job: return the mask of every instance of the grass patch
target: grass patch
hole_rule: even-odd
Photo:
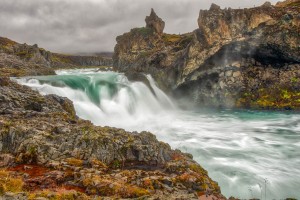
[[[79,167],[83,166],[83,161],[79,159],[73,158],[70,158],[66,159],[66,161],[68,164],[69,165]]]
[[[153,29],[144,27],[140,27],[142,28],[137,28],[131,29],[131,31],[133,34],[142,35],[144,37],[148,37],[153,35],[154,33]]]
[[[273,86],[275,87],[267,88],[261,88],[257,90],[253,91],[246,92],[242,94],[240,99],[238,99],[237,103],[237,107],[246,107],[255,108],[268,109],[291,110],[299,110],[300,108],[300,91],[291,87]]]
[[[20,178],[12,177],[9,172],[3,169],[1,170],[0,171],[0,195],[2,195],[6,193],[7,192],[14,192],[12,193],[22,192],[22,191],[24,184],[23,180]]]

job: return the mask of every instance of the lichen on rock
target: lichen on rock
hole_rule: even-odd
[[[11,190],[5,185],[1,184],[1,170],[0,174],[0,191],[4,195],[16,198],[21,195],[23,199],[49,198],[49,195],[54,198],[91,199],[98,196],[114,199],[147,197],[156,198],[166,197],[173,199],[180,197],[187,199],[198,199],[199,194],[208,193],[224,199],[216,182],[210,179],[206,171],[188,155],[172,150],[169,145],[158,141],[154,135],[148,132],[131,133],[121,129],[95,126],[89,121],[82,120],[76,117],[72,102],[65,98],[54,95],[43,96],[27,87],[19,85],[8,78],[0,78],[0,165],[7,168],[4,173],[9,177],[9,181],[16,183],[20,186],[18,190]]]

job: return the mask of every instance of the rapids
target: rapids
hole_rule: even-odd
[[[176,100],[172,100],[159,89],[151,77],[147,76],[154,93],[144,84],[140,82],[130,82],[123,74],[114,72],[99,72],[89,69],[87,70],[67,70],[57,71],[57,76],[24,77],[16,79],[19,83],[37,90],[42,94],[55,94],[69,98],[73,101],[77,115],[84,119],[91,120],[95,125],[119,127],[131,131],[150,131],[156,135],[158,139],[168,143],[173,147],[192,154],[196,160],[208,171],[211,178],[218,182],[222,189],[222,193],[228,197],[232,196],[244,199],[256,198],[267,199],[281,199],[291,197],[300,198],[300,114],[288,112],[281,112],[241,110],[183,110],[176,106]]]

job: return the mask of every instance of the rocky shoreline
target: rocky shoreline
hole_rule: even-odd
[[[71,199],[92,199],[98,197],[108,197],[105,199],[124,198],[136,198],[141,197],[148,199],[196,199],[207,194],[212,195],[219,199],[225,199],[221,194],[218,184],[210,179],[206,171],[192,159],[191,155],[172,150],[169,145],[158,141],[154,135],[148,132],[136,133],[130,133],[121,129],[106,127],[96,127],[91,122],[79,119],[76,115],[72,102],[68,99],[53,95],[43,96],[27,87],[19,85],[6,77],[0,77],[0,164],[3,169],[0,172],[0,192],[4,199],[36,199],[40,197],[52,199],[60,199],[60,195],[67,195]],[[19,189],[13,190],[19,186],[11,187],[17,179],[20,183]]]

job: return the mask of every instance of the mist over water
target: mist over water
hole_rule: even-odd
[[[70,71],[58,71],[58,76],[29,77],[16,80],[20,83],[29,86],[43,94],[55,94],[69,98],[73,101],[78,117],[90,120],[97,125],[123,128],[129,131],[149,131],[155,134],[158,139],[168,143],[174,148],[178,148],[185,152],[191,153],[198,162],[208,171],[211,178],[218,182],[224,195],[243,199],[260,198],[265,199],[265,188],[264,179],[267,179],[267,199],[281,199],[291,197],[300,198],[300,114],[284,112],[276,112],[221,110],[217,111],[205,110],[182,110],[172,103],[173,101],[161,91],[150,76],[147,77],[155,94],[144,84],[140,82],[131,82],[122,74],[111,72],[98,72],[90,70],[74,70]]]

